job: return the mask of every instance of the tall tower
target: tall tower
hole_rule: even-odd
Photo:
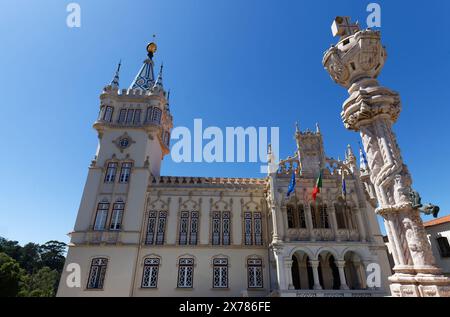
[[[450,296],[450,280],[441,275],[441,271],[436,265],[419,212],[418,194],[412,190],[412,179],[407,167],[403,161],[392,126],[397,120],[401,110],[401,103],[398,93],[381,86],[377,80],[387,57],[385,48],[381,43],[380,31],[368,30],[360,30],[358,25],[350,23],[349,17],[337,17],[332,26],[333,36],[340,36],[339,42],[331,47],[324,55],[323,64],[335,82],[347,89],[350,95],[343,105],[341,115],[346,129],[360,132],[368,163],[365,173],[370,173],[370,181],[374,186],[378,204],[376,212],[384,218],[395,265],[395,273],[390,279],[392,296]]]
[[[157,77],[155,77],[153,56],[157,48],[156,43],[149,43],[147,47],[147,57],[129,89],[119,89],[120,62],[113,80],[103,90],[100,96],[100,107],[99,115],[93,126],[98,134],[98,148],[90,166],[74,229],[71,235],[71,244],[68,255],[67,263],[79,263],[88,262],[82,258],[88,256],[89,251],[83,250],[84,245],[123,245],[122,251],[125,257],[134,258],[137,251],[133,246],[139,245],[139,235],[143,219],[145,199],[151,176],[159,176],[162,158],[169,153],[170,132],[173,125],[168,103],[168,96],[163,86],[162,65]],[[125,280],[118,279],[116,283],[130,283],[133,268],[129,267],[129,277],[121,275]],[[125,269],[132,264],[123,264]],[[108,252],[102,251],[106,256]]]

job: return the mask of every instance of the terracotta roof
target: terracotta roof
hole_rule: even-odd
[[[445,216],[435,219],[425,222],[424,221],[424,226],[427,227],[433,226],[445,223],[450,222],[450,215],[446,215],[448,216]]]

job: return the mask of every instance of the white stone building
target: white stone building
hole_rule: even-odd
[[[99,143],[95,157],[91,163],[69,248],[66,264],[77,263],[81,269],[81,287],[69,287],[66,282],[71,274],[64,269],[57,296],[382,296],[388,294],[387,277],[390,273],[385,247],[375,215],[373,189],[367,185],[367,175],[357,165],[355,156],[350,147],[346,151],[346,159],[341,161],[326,157],[319,127],[316,131],[296,132],[296,155],[280,162],[277,169],[264,178],[220,178],[160,176],[162,158],[168,154],[172,119],[168,97],[162,83],[162,69],[156,79],[153,72],[156,44],[152,43],[147,47],[149,55],[129,89],[119,89],[119,69],[110,85],[106,86],[100,96],[100,114],[93,126],[98,133]],[[381,286],[369,288],[366,282],[366,266],[376,262],[381,268]],[[320,169],[323,169],[323,187],[315,202],[311,194]],[[297,175],[295,192],[286,197],[292,174],[299,165],[300,156],[302,175]],[[346,191],[345,201],[342,192],[342,173],[345,179]]]

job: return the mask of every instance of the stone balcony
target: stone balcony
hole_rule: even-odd
[[[310,230],[306,228],[289,228],[287,231],[287,237],[288,241],[360,241],[360,235],[357,229],[338,229],[335,234],[332,229],[317,229],[317,228]]]
[[[121,232],[119,231],[89,231],[85,233],[85,242],[91,244],[98,244],[102,243],[113,244],[120,242],[120,236]]]

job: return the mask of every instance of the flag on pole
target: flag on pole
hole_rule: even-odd
[[[296,170],[294,170],[292,174],[292,175],[288,188],[287,193],[287,197],[289,197],[291,193],[295,191],[296,184],[296,180],[295,173],[296,175]]]
[[[360,166],[362,162],[364,164],[364,168],[366,169],[368,165],[368,163],[366,155],[362,149],[361,144],[362,143],[359,143],[360,157],[361,161],[360,164]]]
[[[314,201],[316,201],[316,197],[319,192],[320,194],[320,190],[322,187],[322,171],[321,169],[318,177],[319,178],[317,178],[315,186],[312,193],[312,197]]]
[[[347,192],[346,191],[346,187],[345,176],[344,171],[340,172],[342,173],[342,196],[344,200],[346,200],[346,196]]]

